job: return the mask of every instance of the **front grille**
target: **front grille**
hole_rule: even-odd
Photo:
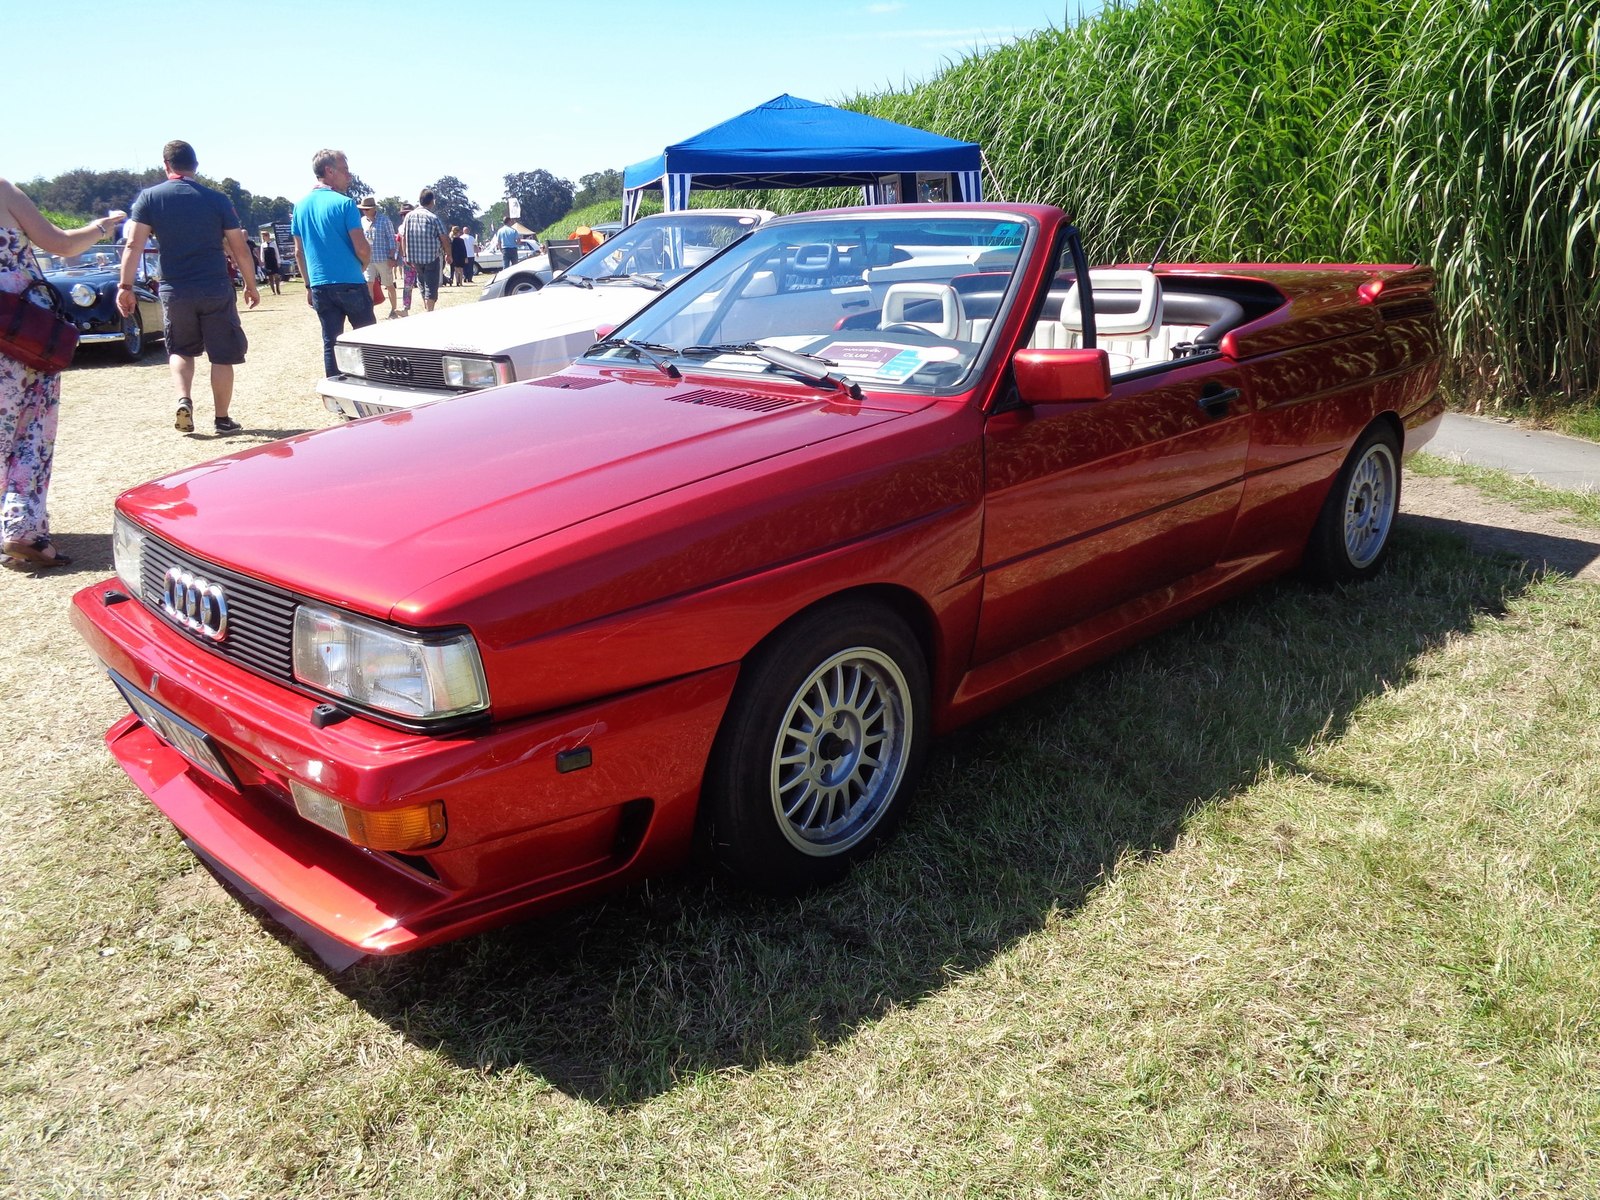
[[[442,363],[443,352],[433,350],[361,346],[365,377],[369,380],[394,386],[442,389],[446,387]]]
[[[142,558],[140,600],[192,642],[235,663],[287,684],[292,683],[292,632],[294,613],[299,601],[293,594],[189,555],[155,537],[146,534]],[[222,586],[227,600],[228,623],[226,637],[221,643],[202,638],[166,614],[162,605],[163,579],[174,566]]]

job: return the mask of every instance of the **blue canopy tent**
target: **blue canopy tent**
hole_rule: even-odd
[[[645,190],[663,190],[667,212],[686,209],[691,189],[744,189],[861,186],[868,204],[917,197],[917,174],[949,175],[954,189],[949,199],[981,200],[981,147],[881,119],[785,94],[665,149],[662,154],[624,168],[624,223],[632,223]],[[887,186],[885,177],[900,177]]]

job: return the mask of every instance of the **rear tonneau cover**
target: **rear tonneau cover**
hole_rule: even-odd
[[[1210,276],[1261,283],[1282,294],[1286,303],[1226,334],[1219,345],[1223,355],[1237,359],[1251,358],[1299,346],[1380,331],[1389,321],[1418,318],[1437,319],[1434,299],[1435,275],[1431,267],[1408,264],[1159,264],[1155,270],[1165,281]]]

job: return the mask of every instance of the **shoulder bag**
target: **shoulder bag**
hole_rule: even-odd
[[[55,291],[43,277],[30,248],[29,256],[33,263],[33,281],[20,293],[0,293],[0,353],[40,372],[54,374],[62,371],[71,363],[79,337],[78,328],[61,312],[59,299]],[[28,295],[40,288],[50,304],[48,308],[30,302]]]

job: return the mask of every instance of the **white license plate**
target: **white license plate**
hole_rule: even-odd
[[[359,416],[364,417],[387,414],[396,411],[395,407],[366,401],[357,400],[353,402]]]
[[[192,763],[221,781],[237,789],[239,785],[210,736],[151,698],[113,671],[107,671],[111,679],[135,713],[148,728]]]

